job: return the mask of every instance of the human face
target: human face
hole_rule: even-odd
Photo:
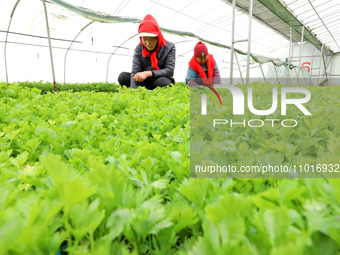
[[[156,37],[142,37],[142,42],[144,46],[144,47],[150,51],[154,50],[157,44],[158,40],[158,38]]]
[[[207,61],[207,56],[202,56],[200,57],[196,57],[197,62],[201,65],[204,65]]]

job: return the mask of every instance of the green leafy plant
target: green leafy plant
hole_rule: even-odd
[[[71,90],[50,93],[50,84],[33,83],[17,84],[0,83],[0,245],[2,254],[57,254],[58,250],[74,254],[253,254],[338,254],[340,250],[340,188],[338,179],[259,179],[251,178],[203,179],[190,178],[190,89],[184,84],[179,83],[169,88],[161,88],[151,91],[141,88],[134,90],[119,87],[118,93],[98,93],[94,85],[70,85]],[[228,151],[227,157],[235,163],[241,159],[256,162],[251,154],[253,149],[283,162],[311,160],[337,161],[340,154],[339,120],[330,117],[339,106],[337,98],[333,103],[334,109],[317,109],[315,115],[322,114],[322,118],[308,119],[302,128],[277,134],[270,129],[260,132],[255,130],[245,133],[237,129],[231,134],[236,140],[223,144]],[[327,96],[338,93],[336,88],[311,87],[312,93],[322,101]],[[207,140],[223,139],[223,133],[218,133],[215,137],[208,133]],[[298,133],[306,133],[311,138],[298,141]],[[76,90],[76,86],[89,89]]]

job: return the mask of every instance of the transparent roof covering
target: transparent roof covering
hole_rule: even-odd
[[[340,2],[337,0],[280,0],[297,18],[303,24],[315,35],[318,40],[328,47],[334,53],[340,52],[340,20],[339,16],[340,10]]]
[[[213,43],[207,43],[209,51],[216,59],[222,76],[229,75],[232,16],[232,9],[231,4],[220,0],[171,0],[123,0],[119,1],[103,0],[51,0],[46,3],[56,71],[56,77],[58,81],[75,82],[107,81],[116,82],[120,71],[130,71],[133,51],[139,41],[137,34],[139,23],[147,14],[153,15],[163,29],[164,39],[176,43],[176,60],[175,77],[176,81],[184,81],[188,63],[192,55],[195,44],[202,39]],[[50,74],[46,71],[37,71],[46,69],[49,64],[46,26],[42,1],[34,0],[7,0],[0,2],[0,49],[3,55],[4,42],[7,35],[7,64],[9,79],[13,81],[22,79],[39,80],[49,80]],[[289,40],[263,23],[253,19],[252,29],[251,52],[265,56],[280,59],[288,58]],[[296,15],[304,15],[306,21],[310,20],[315,33],[320,30],[320,38],[336,51],[340,51],[336,41],[336,32],[333,33],[334,40],[330,39],[328,30],[323,28],[314,12],[306,16],[302,10],[304,5],[309,8],[308,1],[292,1],[286,0],[285,2]],[[236,10],[236,21],[235,40],[243,40],[248,38],[248,17],[246,13]],[[98,14],[105,18],[104,22],[95,21],[86,12]],[[234,45],[238,49],[247,52],[247,42],[241,42]],[[3,61],[0,61],[0,79],[5,80],[4,72],[5,68]],[[64,7],[60,4],[65,3],[76,9]],[[325,16],[321,16],[325,25],[328,20]],[[77,9],[85,12],[81,15],[74,11]],[[27,70],[33,66],[37,69]],[[321,8],[321,4],[313,7]],[[327,13],[328,18],[333,13]],[[315,0],[309,2],[323,2]],[[296,6],[303,6],[296,10]],[[12,11],[17,3],[16,10]]]

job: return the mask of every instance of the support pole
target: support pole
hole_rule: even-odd
[[[320,55],[319,69],[318,80],[317,85],[321,84],[320,83],[321,68],[321,64],[323,60],[323,48],[324,46],[323,45],[321,46]]]
[[[110,56],[108,59],[107,66],[106,78],[106,82],[108,82],[109,67],[111,58],[116,52],[118,49],[122,47],[122,45],[123,45],[128,41],[138,35],[139,34],[135,34],[133,35],[121,43],[114,51]]]
[[[250,0],[249,7],[249,19],[248,36],[248,44],[247,61],[247,66],[246,81],[247,85],[249,83],[250,65],[250,58],[251,44],[251,40],[252,24],[252,20],[253,4],[253,0]]]
[[[289,75],[290,71],[289,64],[286,66],[287,70],[287,81],[286,85],[291,85],[290,73]]]
[[[80,34],[85,29],[90,25],[96,21],[92,21],[90,22],[81,29],[75,37],[69,46],[64,56],[64,85],[66,81],[66,61],[67,55],[73,43]]]
[[[6,79],[7,84],[8,82],[8,78],[7,61],[7,47],[8,35],[10,27],[13,17],[13,16],[18,4],[19,4],[20,0],[17,0],[17,1],[14,6],[11,13],[7,31],[4,45],[4,59],[5,65]]]
[[[289,85],[293,85],[291,84],[292,82],[290,78],[290,66],[292,62],[292,34],[293,30],[291,26],[290,29],[290,37],[289,50],[288,65],[287,69],[288,73],[287,72],[288,81]]]
[[[300,69],[296,70],[297,68],[294,67],[294,69],[296,77],[298,77],[298,73],[300,72]],[[297,81],[296,79],[297,83],[297,84],[294,85],[298,85],[298,79]]]
[[[288,71],[287,78],[287,84],[285,85],[292,85],[292,80],[290,76],[290,70],[291,70],[289,65],[285,68],[287,68],[287,73]]]
[[[300,47],[299,63],[299,67],[298,78],[298,84],[299,82],[299,78],[301,69],[302,53],[303,48],[304,32],[304,26],[302,26],[301,38]]]
[[[315,85],[313,83],[312,77],[313,75],[313,68],[315,53],[315,47],[313,47],[312,62],[311,60],[310,71],[310,78],[311,86]]]
[[[231,48],[231,52],[230,69],[230,85],[233,85],[233,73],[234,51],[234,45],[235,25],[235,14],[236,4],[236,0],[233,0],[232,3],[232,35]]]
[[[324,72],[326,79],[326,81],[328,81],[327,68],[326,64],[323,53],[322,56],[322,58],[324,66]]]
[[[241,70],[237,55],[236,51],[235,53],[234,51],[236,60],[238,67],[239,71],[242,82],[243,85],[244,83],[244,82]]]
[[[306,85],[308,85],[307,79],[305,75],[302,76],[304,76],[305,84]],[[304,67],[302,71],[304,72],[305,68]],[[307,73],[308,75],[308,72]]]
[[[265,82],[266,82],[266,79],[262,68],[262,64],[260,63],[259,62],[259,66],[263,77]]]
[[[273,64],[275,71],[278,83],[279,85],[280,83],[280,81],[279,76],[277,70],[277,68],[275,64]]]
[[[52,49],[50,36],[48,20],[47,11],[46,7],[45,0],[42,0],[42,1],[44,8],[45,14],[46,26],[48,39],[49,47],[50,57],[52,73],[53,85],[54,91],[57,92],[56,82],[55,80],[55,76],[53,60]]]
[[[290,27],[290,40],[289,49],[289,53],[288,64],[290,64],[292,60],[292,27]]]

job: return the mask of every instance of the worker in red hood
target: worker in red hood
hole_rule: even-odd
[[[216,62],[213,55],[209,54],[206,46],[203,42],[199,41],[194,48],[194,55],[189,62],[189,65],[186,79],[186,83],[190,86],[195,86],[204,84],[212,86],[220,83],[220,73]]]
[[[169,85],[175,82],[173,77],[175,64],[175,57],[176,53],[174,44],[165,40],[157,22],[154,17],[150,15],[146,15],[139,27],[138,32],[140,42],[135,49],[133,59],[132,69],[131,73],[125,72],[120,73],[118,80],[120,84],[134,89],[142,85],[148,89],[152,89]]]

